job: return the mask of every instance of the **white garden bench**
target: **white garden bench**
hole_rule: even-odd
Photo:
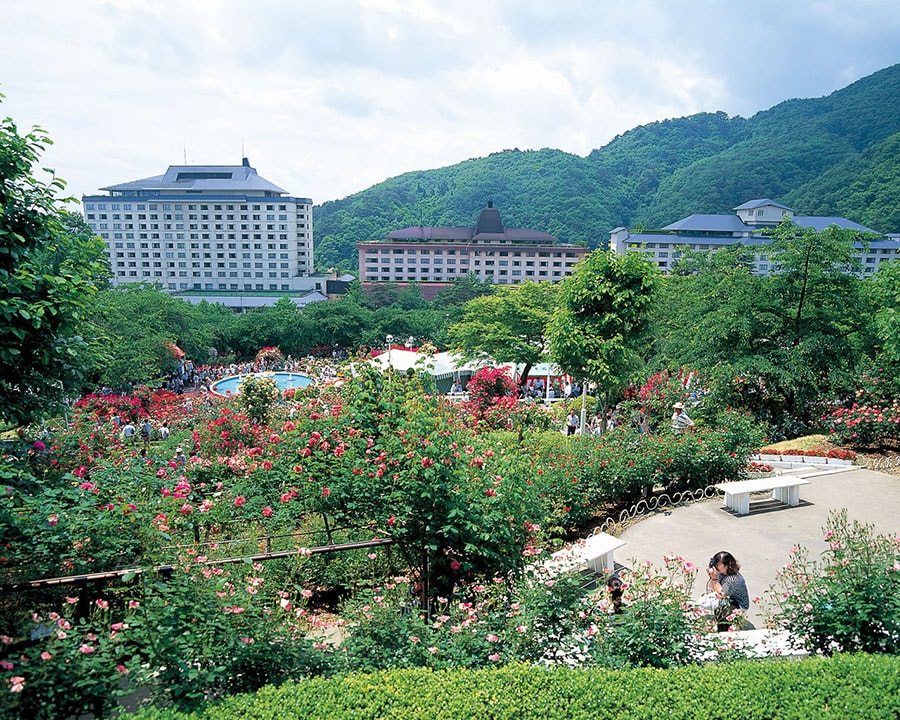
[[[719,483],[714,486],[725,494],[725,503],[728,509],[740,516],[749,514],[751,493],[758,493],[772,491],[774,500],[793,506],[799,505],[800,497],[799,486],[809,484],[808,480],[795,476],[783,475],[764,478],[732,482]]]
[[[614,551],[624,546],[627,542],[606,533],[601,532],[589,536],[585,539],[581,554],[582,559],[594,572],[600,575],[610,575],[614,570]]]

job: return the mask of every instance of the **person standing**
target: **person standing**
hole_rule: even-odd
[[[168,439],[170,432],[167,421],[164,421],[159,429],[160,438],[164,441]]]
[[[686,412],[683,403],[679,401],[673,404],[673,413],[671,419],[671,427],[674,435],[679,435],[693,431],[694,425],[693,421]]]
[[[135,441],[135,435],[136,431],[134,426],[130,420],[122,429],[122,436],[125,441],[133,445]]]
[[[149,445],[152,431],[152,426],[150,422],[149,418],[145,418],[140,427],[141,439],[145,446]]]
[[[569,413],[566,420],[566,426],[567,436],[576,435],[579,425],[579,419],[573,408]]]

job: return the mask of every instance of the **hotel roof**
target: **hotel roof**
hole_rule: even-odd
[[[412,240],[438,242],[442,241],[465,242],[496,242],[501,241],[550,245],[558,243],[558,238],[547,233],[526,229],[504,227],[498,211],[490,201],[487,207],[482,210],[474,227],[455,227],[421,226],[407,227],[393,231],[386,236],[390,240]]]
[[[119,192],[143,190],[173,191],[184,192],[266,192],[281,195],[288,194],[285,190],[259,176],[254,168],[250,166],[248,159],[244,158],[242,165],[192,165],[170,166],[164,174],[101,188],[102,191]]]
[[[736,215],[714,214],[694,214],[666,226],[662,230],[684,233],[714,233],[738,235],[760,232],[760,225],[746,223]],[[794,215],[789,219],[801,228],[812,228],[820,232],[833,224],[842,228],[874,233],[878,232],[860,224],[838,216],[808,216]],[[771,206],[793,213],[792,209],[782,204],[769,199],[758,199],[749,201],[735,208],[734,211],[755,209],[760,207]]]

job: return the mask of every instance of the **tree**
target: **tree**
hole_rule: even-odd
[[[289,297],[283,296],[273,306],[257,308],[233,317],[230,322],[230,331],[223,341],[227,350],[235,352],[240,357],[253,357],[260,348],[274,346],[282,348],[286,354],[296,354],[300,348],[308,348],[310,335],[315,332],[313,324]]]
[[[359,304],[374,310],[383,307],[387,307],[399,303],[399,293],[397,284],[392,282],[382,282],[380,283],[374,283],[364,288],[360,288],[359,297]]]
[[[470,355],[485,353],[498,362],[525,363],[522,380],[526,379],[533,365],[540,362],[547,349],[547,328],[553,313],[558,293],[558,286],[550,282],[536,283],[530,281],[522,285],[500,287],[494,294],[476,298],[465,304],[463,320],[449,327],[448,334],[451,342],[461,345],[465,352]]]
[[[659,272],[638,252],[617,255],[614,251],[594,250],[576,266],[574,273],[561,283],[560,300],[550,327],[549,340],[551,355],[563,371],[597,384],[605,407],[611,397],[633,374],[650,329],[650,314],[655,300]]]
[[[900,263],[894,262],[888,264],[882,263],[870,286],[867,287],[869,301],[866,305],[875,308],[875,329],[877,358],[895,368],[900,367]]]
[[[685,367],[700,373],[707,396],[698,411],[707,416],[729,407],[750,409],[757,417],[769,417],[774,414],[768,406],[780,400],[770,392],[761,392],[758,378],[773,378],[772,355],[777,350],[782,322],[782,309],[770,278],[753,274],[752,251],[740,244],[712,252],[687,252],[673,270],[674,274],[663,279],[654,320],[654,364],[675,373]],[[762,387],[771,390],[771,384],[764,381]]]
[[[439,291],[435,297],[433,303],[436,308],[449,308],[464,304],[477,297],[492,294],[497,286],[485,281],[480,281],[474,273],[469,274],[454,281],[451,286]]]
[[[786,381],[780,384],[787,414],[806,422],[814,421],[820,412],[813,404],[821,398],[839,392],[851,380],[859,357],[860,339],[868,313],[862,302],[862,282],[856,275],[860,268],[855,256],[857,243],[866,243],[868,236],[857,231],[832,225],[821,231],[784,222],[773,233],[774,240],[770,250],[770,261],[776,269],[770,280],[782,310],[780,333],[776,343],[778,354],[777,363]]]
[[[128,385],[155,381],[177,369],[179,362],[170,349],[171,344],[179,345],[190,359],[201,362],[206,359],[209,347],[227,344],[229,329],[234,320],[233,312],[220,305],[205,303],[195,306],[147,284],[125,284],[96,294],[89,305],[93,339],[105,346],[105,356],[95,378],[97,383],[119,390],[126,389]]]
[[[854,274],[858,269],[855,244],[861,240],[858,232],[832,226],[821,232],[784,222],[773,232],[774,240],[767,250],[772,274],[765,277],[753,275],[749,253],[761,251],[738,246],[700,254],[690,254],[675,269],[675,275],[664,280],[656,322],[656,364],[672,369],[688,366],[709,381],[703,410],[707,415],[729,407],[749,410],[775,433],[800,434],[821,415],[820,401],[846,392],[862,357],[873,343],[866,330],[868,321],[862,294],[863,282]]]
[[[687,252],[673,269],[674,275],[662,279],[655,323],[657,348],[673,370],[682,367],[710,367],[758,353],[760,347],[769,343],[780,316],[777,298],[773,297],[768,280],[753,273],[752,252],[743,246],[737,245],[712,252]]]
[[[7,422],[26,422],[39,416],[72,389],[80,388],[87,379],[93,359],[89,344],[81,334],[86,302],[108,275],[103,242],[83,232],[62,208],[64,203],[55,196],[65,188],[64,182],[53,177],[46,181],[35,178],[33,167],[51,141],[39,127],[22,136],[11,118],[6,118],[0,124],[0,330],[0,419]]]
[[[353,299],[341,297],[334,301],[310,303],[303,308],[302,316],[309,323],[310,333],[305,343],[307,347],[326,346],[338,346],[346,348],[353,348],[358,346],[364,330],[369,324],[371,312],[357,304]]]
[[[774,239],[770,249],[770,258],[774,273],[775,284],[786,307],[792,309],[791,344],[797,346],[809,333],[835,330],[841,334],[847,329],[838,327],[845,319],[846,296],[853,293],[858,285],[857,274],[861,269],[855,254],[855,243],[869,240],[870,234],[831,225],[821,232],[809,227],[802,228],[789,221],[784,221],[771,233]]]

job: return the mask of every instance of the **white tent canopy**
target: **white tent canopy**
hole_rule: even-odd
[[[473,375],[483,367],[492,365],[490,359],[471,361],[465,361],[458,353],[452,352],[437,353],[430,356],[412,351],[393,349],[389,352],[385,352],[368,361],[382,371],[386,370],[389,364],[395,371],[405,372],[409,369],[423,370],[429,372],[436,380],[449,378],[458,373],[468,375]]]
[[[532,366],[529,372],[529,377],[534,378],[550,376],[553,377],[557,377],[564,374],[558,366],[550,363],[539,363]],[[519,376],[524,371],[525,365],[520,363],[516,367],[516,372]]]

